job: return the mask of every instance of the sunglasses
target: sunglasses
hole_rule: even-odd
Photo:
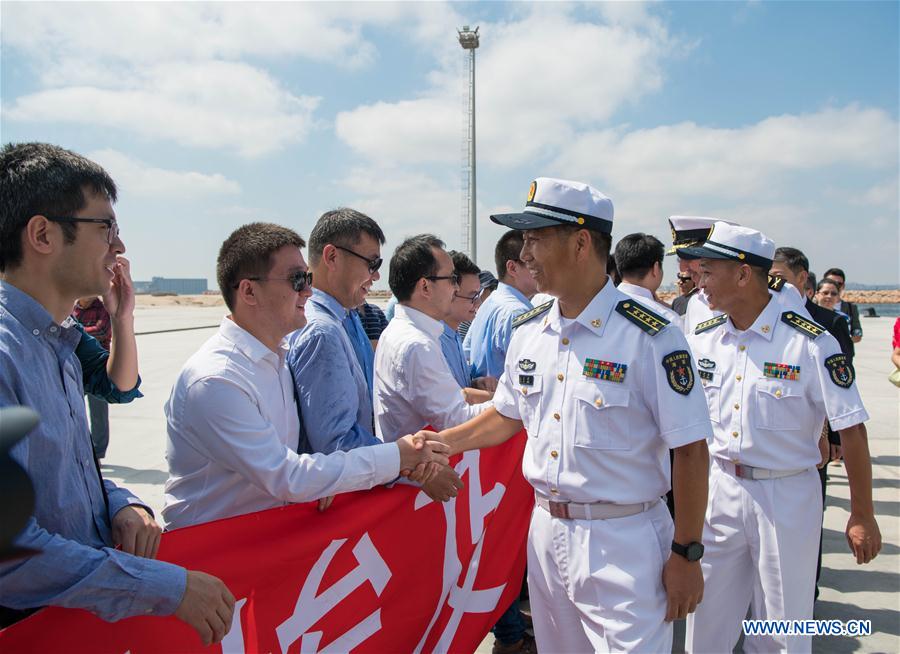
[[[287,278],[274,278],[252,277],[245,278],[250,281],[264,282],[269,281],[289,281],[293,290],[298,293],[303,291],[308,287],[312,287],[313,273],[309,271],[296,271]],[[233,286],[236,290],[239,286],[239,283]]]
[[[377,257],[370,259],[346,247],[335,245],[335,248],[348,253],[365,261],[368,266],[368,273],[373,274],[380,269],[383,261],[382,257]]]

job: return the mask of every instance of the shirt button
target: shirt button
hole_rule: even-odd
[[[739,433],[737,431],[733,431],[732,434],[733,437],[736,438],[738,437]]]
[[[562,344],[564,345],[568,345],[570,342],[568,338],[563,338],[562,340]]]
[[[49,330],[51,333],[55,333],[57,331],[57,327],[55,326],[51,326],[49,329]]]
[[[554,413],[553,416],[554,419],[558,421],[560,420],[560,414],[556,413]]]
[[[780,390],[776,390],[775,392],[775,396],[780,398],[782,395],[782,391]]]
[[[738,349],[742,352],[745,351],[746,347],[744,345],[740,345]]]
[[[563,381],[564,379],[564,375],[561,373],[560,372],[557,376],[557,378],[559,381]]]
[[[739,403],[735,403],[734,405],[734,409],[736,410],[740,409],[740,407]]]
[[[522,387],[521,392],[523,395],[527,395],[527,388],[523,388]]]
[[[552,450],[550,454],[553,459],[559,458],[558,457],[558,453],[555,449],[553,452]]]
[[[598,407],[602,406],[603,402],[603,399],[601,398],[597,398],[595,401],[595,405]]]
[[[36,336],[40,334],[40,330],[36,329],[34,329],[32,333]]]
[[[742,380],[742,376],[741,375],[737,375],[736,378],[737,381],[741,381]]]
[[[558,489],[554,487],[551,487],[550,492],[555,495],[556,494],[558,494]]]

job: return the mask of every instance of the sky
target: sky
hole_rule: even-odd
[[[206,276],[214,287],[216,254],[223,240],[238,226],[258,219],[290,226],[306,237],[323,211],[346,205],[371,215],[386,232],[385,260],[404,237],[430,231],[457,249],[462,243],[466,60],[455,29],[478,25],[482,43],[476,53],[478,265],[493,270],[493,246],[505,229],[490,222],[489,214],[523,209],[530,182],[541,175],[590,183],[615,203],[614,239],[640,230],[670,242],[668,215],[711,215],[760,229],[778,244],[800,247],[817,273],[839,265],[851,282],[896,284],[900,276],[898,81],[898,2],[463,3],[407,2],[50,3],[2,1],[0,5],[0,134],[3,142],[46,141],[74,150],[104,165],[119,185],[118,219],[135,279]],[[674,262],[666,260],[667,283],[674,279]]]

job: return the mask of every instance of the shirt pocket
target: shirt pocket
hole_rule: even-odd
[[[629,406],[630,392],[624,388],[616,388],[607,383],[597,382],[589,380],[580,380],[575,385],[573,392],[575,403],[575,433],[574,442],[577,447],[604,450],[627,450],[631,447],[629,437]]]
[[[766,379],[761,380],[757,383],[756,394],[758,427],[762,429],[784,431],[801,430],[804,420],[806,409],[802,389],[799,385],[779,380]]]
[[[542,389],[542,377],[539,375],[534,375],[531,385],[522,384],[518,384],[514,387],[519,396],[520,417],[529,436],[536,437],[538,433],[538,427],[541,413]]]
[[[710,419],[716,423],[721,423],[721,417],[722,375],[719,373],[711,373],[711,378],[705,378],[701,377],[701,383],[707,403]]]

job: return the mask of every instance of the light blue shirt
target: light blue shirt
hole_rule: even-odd
[[[512,322],[514,318],[533,307],[530,301],[517,289],[501,281],[496,289],[479,308],[463,342],[463,348],[466,358],[472,365],[474,377],[492,376],[499,379],[503,372],[506,353],[512,334]]]
[[[108,622],[136,615],[172,615],[183,597],[186,581],[186,570],[168,563],[132,556],[112,548],[111,517],[128,505],[144,505],[129,491],[101,478],[95,465],[83,398],[82,367],[74,352],[82,337],[73,320],[59,326],[40,303],[10,284],[0,282],[0,407],[22,405],[32,408],[42,417],[38,426],[10,450],[11,457],[25,469],[36,487],[36,507],[25,529],[15,540],[16,546],[42,551],[38,556],[0,564],[0,605],[19,610],[47,605],[87,609]]]
[[[293,376],[302,427],[299,451],[303,453],[348,451],[359,447],[382,443],[373,434],[374,423],[369,385],[344,324],[348,312],[333,296],[313,288],[313,294],[306,305],[307,325],[290,336],[287,362]]]
[[[459,334],[448,325],[443,323],[444,330],[440,337],[440,343],[443,355],[455,379],[461,388],[471,387],[472,383],[471,367],[467,362],[463,353],[462,344]]]

